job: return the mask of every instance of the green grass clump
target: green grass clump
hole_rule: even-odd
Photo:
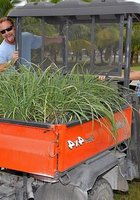
[[[129,183],[129,191],[125,193],[121,192],[119,192],[115,193],[114,199],[117,200],[139,200],[140,198],[140,182],[136,182],[132,181],[134,182]]]
[[[88,73],[82,74],[75,73],[75,69],[70,73],[63,75],[63,70],[53,66],[48,67],[44,72],[40,68],[36,68],[36,70],[31,69],[21,66],[18,71],[14,70],[10,73],[2,73],[0,76],[0,118],[7,118],[20,120],[41,122],[56,123],[66,123],[74,120],[78,120],[82,123],[83,118],[85,120],[93,119],[100,120],[100,117],[105,116],[109,121],[113,127],[115,127],[114,114],[115,111],[121,111],[122,105],[127,104],[126,100],[120,96],[117,87],[112,85],[111,81],[100,81],[97,76],[92,75]]]

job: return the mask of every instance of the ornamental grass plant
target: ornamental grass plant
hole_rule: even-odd
[[[129,103],[122,97],[120,95],[117,87],[113,85],[111,81],[103,80],[104,81],[99,80],[97,76],[88,73],[80,74],[75,71],[78,71],[74,69],[69,73],[63,75],[63,69],[58,68],[52,64],[44,72],[38,66],[35,70],[32,68],[27,68],[24,66],[20,66],[18,70],[14,70],[10,73],[6,72],[0,75],[0,118],[6,118],[10,119],[23,120],[28,122],[33,121],[38,122],[59,124],[62,123],[66,123],[77,120],[81,123],[84,120],[97,119],[99,122],[101,117],[106,117],[111,124],[114,129],[115,127],[114,112],[121,111],[123,106]]]

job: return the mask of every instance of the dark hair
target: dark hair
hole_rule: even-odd
[[[14,21],[9,17],[4,17],[0,18],[0,23],[7,21],[9,21],[11,24],[12,25],[14,26]]]

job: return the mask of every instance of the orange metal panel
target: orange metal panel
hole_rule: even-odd
[[[96,121],[92,122],[93,121],[85,122],[85,123],[81,125],[77,125],[69,127],[60,126],[56,127],[59,129],[59,152],[58,171],[62,172],[69,168],[70,168],[77,164],[82,162],[87,159],[96,155],[105,150],[110,148],[123,141],[131,137],[131,132],[132,108],[128,108],[123,111],[123,115],[122,113],[115,113],[116,124],[117,128],[117,135],[116,139],[114,138],[113,137],[111,132],[104,126],[100,123]],[[105,118],[104,120],[102,117],[101,122],[105,122]],[[125,115],[126,121],[124,118]]]
[[[0,158],[0,166],[6,168],[36,174],[52,176],[55,174],[56,170],[56,163],[57,159],[56,152],[56,136],[53,131],[53,127],[52,129],[36,127],[20,125],[16,124],[4,123],[0,123],[0,153],[1,151]]]
[[[0,122],[0,150],[1,154],[0,159],[0,167],[41,175],[54,177],[57,172],[62,172],[84,161],[89,158],[94,156],[118,143],[127,139],[131,136],[131,125],[132,109],[127,107],[123,112],[127,120],[127,124],[121,113],[115,113],[116,125],[117,125],[118,133],[117,139],[113,138],[110,131],[102,124],[96,121],[92,121],[86,122],[82,124],[74,125],[69,127],[64,124],[51,125],[50,128],[38,127],[18,124]],[[105,118],[101,118],[101,122],[105,123],[106,122]]]

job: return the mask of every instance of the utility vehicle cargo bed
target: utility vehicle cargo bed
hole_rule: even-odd
[[[63,172],[92,157],[106,150],[111,148],[115,145],[130,138],[131,132],[131,125],[132,111],[131,107],[123,109],[123,114],[125,115],[126,121],[121,113],[115,113],[116,124],[118,135],[115,139],[109,130],[102,123],[104,123],[105,118],[101,118],[101,124],[97,121],[89,121],[82,124],[77,123],[61,124],[51,124],[31,123],[19,121],[11,120],[0,120],[0,150],[1,154],[0,159],[0,167],[21,171],[29,173],[53,177],[59,172]]]

